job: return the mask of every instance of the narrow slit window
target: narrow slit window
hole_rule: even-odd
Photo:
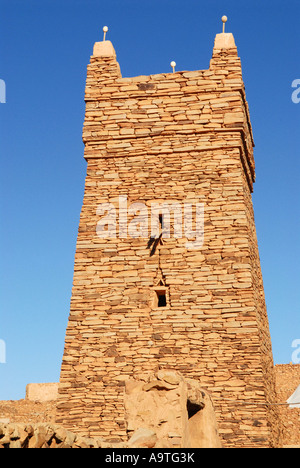
[[[156,307],[165,307],[167,306],[167,302],[166,291],[165,289],[155,290],[156,299],[155,297]]]
[[[160,293],[158,296],[158,307],[165,307],[167,304],[165,291],[164,293]]]
[[[159,223],[161,230],[163,227],[163,214],[159,214]]]

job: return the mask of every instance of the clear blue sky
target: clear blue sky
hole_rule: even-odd
[[[253,196],[256,223],[275,363],[291,362],[293,340],[300,339],[299,305],[300,301],[299,209],[300,157],[300,105],[292,102],[292,81],[300,78],[299,60],[300,56],[300,1],[180,0],[0,0],[0,78],[6,82],[6,104],[0,104],[1,197],[0,204],[0,338],[6,345],[6,363],[0,363],[0,399],[24,399],[26,383],[58,381],[71,295],[74,256],[79,218],[83,196],[86,165],[83,157],[82,128],[84,117],[84,94],[86,71],[94,43],[103,37],[102,26],[109,26],[107,38],[113,42],[124,77],[170,72],[170,60],[176,60],[178,70],[208,69],[215,35],[222,30],[221,15],[228,15],[227,32],[233,32],[241,59],[256,147],[255,154],[257,178]]]

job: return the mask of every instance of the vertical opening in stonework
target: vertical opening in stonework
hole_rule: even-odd
[[[187,400],[187,405],[188,419],[192,418],[192,417],[200,411],[203,407],[201,405],[194,403],[193,403],[189,400]]]
[[[161,230],[163,227],[163,214],[159,214],[159,223]]]
[[[166,307],[167,305],[166,290],[161,288],[160,289],[155,291],[156,295],[156,307]]]

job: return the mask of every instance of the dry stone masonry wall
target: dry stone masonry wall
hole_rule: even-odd
[[[277,389],[278,401],[280,403],[279,408],[280,419],[282,423],[283,437],[283,444],[286,446],[296,446],[300,447],[300,407],[292,407],[284,404],[292,395],[296,390],[300,384],[300,364],[287,364],[285,365],[276,365],[275,368]]]
[[[255,176],[253,152],[253,139],[240,62],[232,34],[217,35],[209,69],[129,78],[123,78],[111,42],[96,43],[87,71],[86,94],[86,109],[83,133],[87,171],[83,204],[80,219],[75,259],[72,298],[60,379],[57,422],[75,432],[84,431],[92,437],[100,437],[115,441],[126,440],[128,433],[124,411],[124,387],[131,378],[142,379],[160,370],[173,368],[187,378],[195,379],[210,393],[215,407],[220,436],[225,446],[266,447],[280,444],[276,407],[270,405],[275,398],[273,362],[251,198]],[[134,217],[126,208],[136,202],[141,202],[149,209],[141,218],[144,222],[149,215],[153,201],[195,205],[204,204],[204,244],[198,249],[187,249],[187,237],[164,237],[151,248],[150,232],[144,237],[120,236],[120,221],[117,217],[115,235],[106,238],[97,236],[97,227],[104,213],[97,208],[105,203],[113,204],[118,215],[126,214],[129,225]],[[164,306],[159,306],[160,286],[164,291]]]

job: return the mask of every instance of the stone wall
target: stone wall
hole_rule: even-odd
[[[91,436],[124,441],[126,434],[123,396],[125,383],[133,377],[141,379],[162,369],[171,368],[199,382],[211,395],[216,411],[220,435],[225,446],[266,447],[280,445],[276,407],[265,404],[276,400],[271,345],[264,297],[251,197],[254,179],[253,139],[240,62],[232,34],[217,35],[209,69],[129,78],[122,78],[113,47],[109,42],[97,44],[88,67],[86,87],[86,110],[83,134],[87,172],[76,250],[72,296],[60,381],[57,421],[71,430],[88,432]],[[126,197],[126,204],[143,201],[149,212],[152,202],[204,204],[204,241],[201,249],[187,249],[187,236],[178,238],[170,236],[151,246],[150,236],[134,237],[120,234],[121,223],[118,219],[116,235],[107,238],[99,236],[97,229],[104,214],[99,208],[104,203],[113,203],[112,211],[124,215],[127,211],[129,225],[137,213],[128,213],[121,197]],[[155,299],[158,285],[165,287],[166,305],[158,308]],[[149,215],[142,214],[142,222]]]
[[[26,386],[26,399],[32,401],[37,401],[41,402],[48,401],[53,401],[57,399],[58,389],[58,383],[31,383]]]
[[[291,408],[284,404],[300,384],[300,364],[287,364],[283,365],[275,365],[277,390],[280,416],[283,432],[283,445],[300,445],[300,408]]]

